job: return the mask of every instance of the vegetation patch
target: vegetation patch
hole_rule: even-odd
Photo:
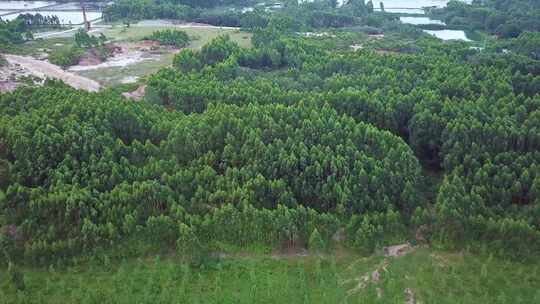
[[[180,48],[187,46],[190,42],[190,38],[186,32],[177,30],[173,30],[167,29],[168,30],[157,31],[153,32],[151,36],[147,37],[148,40],[153,40],[158,42],[163,45],[170,45],[175,47]]]

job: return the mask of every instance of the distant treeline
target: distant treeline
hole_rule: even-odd
[[[261,5],[256,5],[250,11],[232,7],[211,9],[203,9],[202,7],[221,5],[228,5],[243,6],[254,3],[243,1],[211,1],[204,5],[196,1],[166,1],[144,0],[119,0],[104,10],[104,18],[109,21],[121,20],[160,19],[174,19],[192,22],[206,23],[217,26],[225,26],[242,27],[248,29],[263,28],[268,25],[271,16],[289,16],[294,21],[294,25],[303,25],[307,27],[319,28],[332,27],[336,28],[357,25],[379,25],[385,20],[390,20],[394,17],[383,14],[374,14],[373,8],[361,2],[352,2],[344,7],[338,8],[330,1],[301,2],[291,1],[286,2],[283,8],[273,11]]]
[[[55,28],[60,27],[60,22],[58,16],[44,16],[38,13],[39,14],[20,14],[18,17],[11,21],[5,21],[0,18],[0,49],[7,47],[12,44],[22,43],[26,40],[33,39],[31,31],[37,27],[50,27]]]
[[[470,5],[460,1],[450,1],[446,8],[431,10],[431,15],[442,20],[447,24],[451,26],[462,26],[470,29],[486,31],[497,35],[504,38],[510,38],[519,36],[523,31],[540,31],[540,1],[536,0],[474,0]]]

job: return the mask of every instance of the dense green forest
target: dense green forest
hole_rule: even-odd
[[[29,88],[1,96],[2,180],[5,197],[2,207],[6,227],[13,227],[12,238],[5,239],[12,256],[23,256],[36,262],[60,255],[69,256],[98,244],[110,243],[143,229],[171,244],[186,238],[199,244],[219,240],[242,244],[253,242],[306,242],[316,227],[326,243],[340,226],[345,226],[353,246],[372,248],[386,242],[381,236],[390,231],[400,231],[405,239],[408,231],[402,227],[427,226],[430,236],[454,245],[483,240],[497,248],[521,254],[538,250],[540,199],[540,121],[539,76],[528,71],[482,64],[477,52],[460,43],[445,45],[426,40],[422,54],[382,56],[371,51],[334,53],[313,40],[278,34],[271,28],[255,33],[253,49],[242,49],[224,36],[197,51],[185,50],[178,54],[173,68],[163,70],[148,79],[147,103],[129,103],[110,93],[91,94],[75,91],[55,83],[40,89]],[[435,202],[425,201],[421,164],[430,170],[446,172]]]
[[[469,23],[471,29],[500,36],[482,45],[460,41],[440,41],[411,26],[399,24],[396,15],[373,11],[373,5],[354,0],[338,8],[335,1],[285,2],[283,10],[221,11],[219,7],[252,5],[252,1],[118,1],[104,12],[109,21],[167,18],[241,27],[251,32],[252,48],[242,48],[227,36],[220,36],[199,49],[185,48],[175,53],[172,65],[134,84],[110,88],[94,93],[76,90],[59,81],[47,80],[42,87],[24,86],[0,96],[0,270],[7,270],[0,283],[0,294],[14,294],[13,303],[44,303],[64,300],[68,303],[154,303],[158,293],[163,303],[183,300],[188,302],[251,303],[291,299],[305,303],[378,303],[379,289],[369,284],[360,298],[350,296],[359,287],[340,277],[359,266],[361,274],[370,269],[361,263],[382,264],[382,288],[398,302],[406,288],[398,278],[414,274],[414,287],[429,288],[418,296],[430,303],[508,303],[535,303],[538,299],[538,255],[540,248],[540,38],[537,25],[538,7],[536,1],[473,1],[472,5],[450,2],[447,8],[429,11],[453,26]],[[228,262],[215,262],[217,256],[249,251],[295,252],[308,249],[315,261],[300,262],[247,256]],[[430,246],[400,260],[378,260],[381,247],[401,243]],[[87,48],[103,48],[107,38],[79,30],[67,50],[79,54]],[[182,48],[193,38],[178,30],[160,30],[145,38]],[[0,37],[7,34],[10,43],[23,43],[22,35],[29,29],[20,21],[0,23]],[[56,276],[56,268],[73,266],[75,270],[54,280],[32,271],[24,278],[25,267],[49,267],[47,275]],[[86,272],[97,274],[90,288],[69,278]],[[146,96],[138,102],[124,97],[121,93],[144,87]],[[50,61],[67,66],[71,55],[59,52]],[[147,254],[165,254],[171,261],[154,260],[148,267]],[[28,284],[39,287],[39,298],[24,292]],[[370,257],[350,262],[343,251]],[[430,248],[460,252],[442,258]],[[350,49],[360,37],[364,39],[361,49]],[[488,255],[484,261],[467,254]],[[516,24],[520,33],[507,30]],[[503,281],[511,291],[499,288]],[[65,288],[71,291],[56,298]]]
[[[540,32],[540,2],[533,0],[473,0],[470,5],[464,2],[455,0],[449,2],[446,8],[431,10],[432,15],[443,20],[449,25],[466,27],[472,29],[484,30],[490,33],[506,38],[518,37],[522,32],[533,31]]]
[[[400,137],[409,144],[421,162],[432,169],[445,171],[446,175],[434,208],[416,209],[414,219],[428,222],[461,242],[468,237],[486,238],[509,245],[511,240],[506,234],[523,236],[528,242],[517,241],[513,246],[524,246],[530,249],[531,244],[538,244],[538,221],[540,176],[538,170],[540,136],[539,103],[539,76],[529,71],[498,69],[480,62],[478,53],[458,44],[450,46],[426,44],[422,55],[404,55],[382,56],[369,52],[338,54],[325,52],[299,40],[280,37],[272,42],[268,37],[259,39],[256,34],[254,41],[265,41],[252,50],[243,51],[226,40],[215,41],[197,54],[180,54],[177,66],[186,72],[186,62],[202,63],[206,68],[186,74],[164,69],[149,80],[148,97],[150,101],[188,113],[206,111],[207,105],[215,102],[238,105],[279,103],[290,106],[308,101],[323,107],[329,105],[338,112],[388,131]],[[275,70],[276,76],[253,77],[251,68],[267,68],[289,66],[288,71]],[[209,56],[219,49],[224,50],[221,63]],[[236,57],[236,63],[230,60]]]

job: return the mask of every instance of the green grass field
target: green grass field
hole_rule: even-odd
[[[16,293],[2,274],[0,278],[0,298],[3,303],[230,303],[403,303],[412,294],[418,303],[540,303],[540,261],[524,263],[506,261],[491,257],[474,255],[466,253],[441,252],[423,248],[399,258],[387,258],[386,270],[380,265],[385,265],[385,258],[379,255],[364,258],[351,253],[343,253],[331,256],[283,257],[277,258],[267,254],[240,254],[207,263],[201,268],[192,268],[174,258],[161,258],[131,259],[116,263],[89,264],[83,267],[74,267],[66,270],[44,269],[24,269],[26,290]],[[379,281],[369,280],[364,286],[358,287],[364,274],[370,276],[377,267],[380,271]],[[408,296],[404,290],[410,290]]]
[[[184,31],[191,37],[197,38],[192,41],[189,47],[191,48],[198,49],[220,35],[229,35],[233,41],[237,42],[242,47],[251,47],[251,34],[237,30],[231,29],[207,28],[197,28],[193,27],[189,28],[178,28],[171,25],[138,27],[134,26],[128,28],[118,25],[110,29],[105,30],[104,34],[111,39],[119,41],[137,41],[149,36],[155,31],[167,29],[176,29]]]
[[[45,52],[51,53],[57,51],[70,45],[75,41],[72,37],[63,37],[61,38],[57,38],[39,39],[27,42],[23,44],[19,45],[15,45],[7,52],[19,55],[34,56],[39,56]]]
[[[129,65],[122,67],[110,67],[84,71],[75,72],[80,75],[97,81],[107,87],[121,84],[126,77],[132,77],[143,78],[156,72],[162,68],[171,65],[174,57],[174,53],[166,53],[159,56],[158,60],[148,60]]]
[[[171,65],[174,55],[173,53],[164,53],[156,60],[148,60],[123,67],[113,67],[77,72],[80,75],[97,81],[106,86],[119,85],[123,79],[129,76],[132,77],[142,78],[156,72],[163,67]],[[251,47],[251,34],[235,30],[227,29],[205,28],[186,28],[181,30],[185,31],[193,39],[188,48],[198,49],[220,35],[229,35],[233,41],[237,42],[242,47]],[[113,40],[120,42],[136,42],[150,35],[155,31],[174,27],[170,26],[134,27],[125,29],[124,27],[117,26],[104,32],[106,36]]]

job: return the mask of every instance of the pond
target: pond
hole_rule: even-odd
[[[56,15],[59,19],[61,24],[72,24],[76,25],[78,24],[82,24],[84,20],[82,12],[75,12],[69,11],[71,12],[51,11],[27,11],[24,13],[36,14],[38,13],[44,16],[51,16]],[[101,18],[102,13],[96,12],[87,12],[86,14],[89,21],[95,20]],[[0,17],[4,20],[13,20],[20,14],[16,13],[18,14],[13,14]]]
[[[443,40],[456,40],[471,41],[466,36],[465,32],[460,30],[424,30],[424,32]]]
[[[421,25],[432,24],[436,24],[445,25],[444,21],[436,20],[432,19],[428,17],[415,17],[401,16],[400,19],[401,22],[406,24]]]
[[[53,1],[0,1],[0,18],[4,20],[13,20],[22,12],[16,10],[25,10],[21,13],[37,14],[38,13],[44,16],[50,16],[57,15],[62,24],[82,24],[84,19],[83,18],[82,10],[79,2],[75,2],[61,3]],[[87,12],[87,18],[91,21],[101,18],[101,14],[95,8]],[[34,10],[39,8],[39,11]]]
[[[395,13],[421,14],[424,14],[423,7],[436,7],[441,8],[446,6],[449,0],[372,0],[375,10],[380,10],[380,3],[383,2],[385,9],[385,11]],[[471,0],[463,0],[463,2],[471,3]],[[367,3],[369,0],[366,0]]]

